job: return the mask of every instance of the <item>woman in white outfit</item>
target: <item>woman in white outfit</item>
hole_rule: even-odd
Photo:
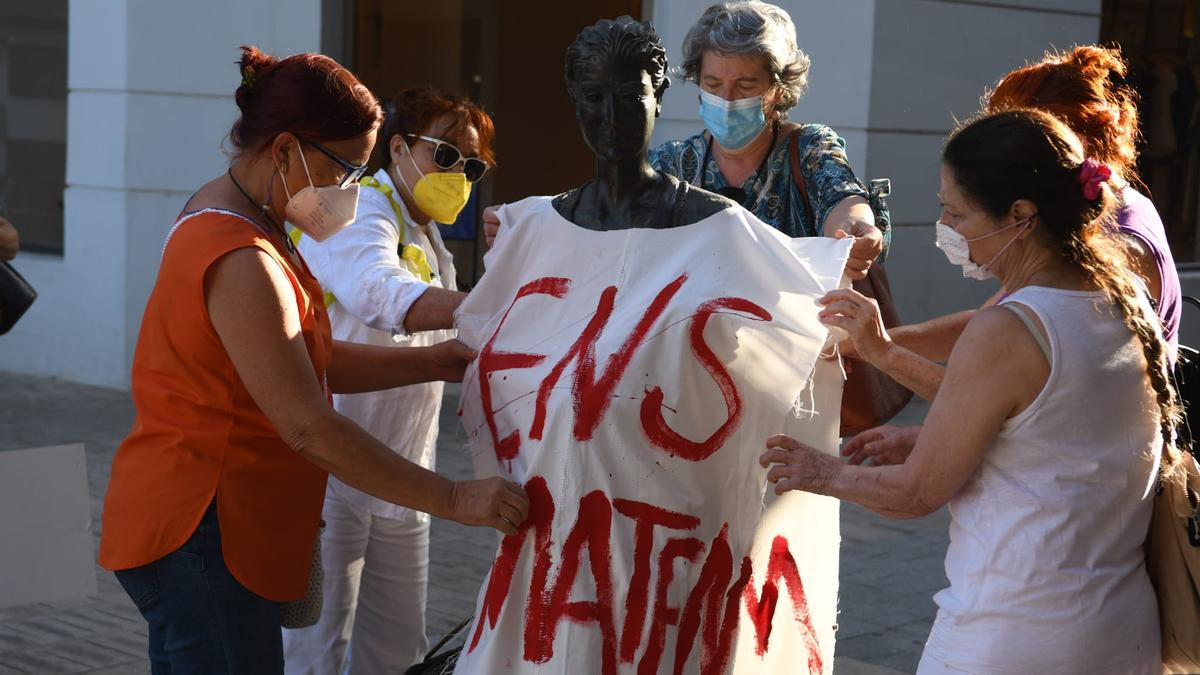
[[[1161,673],[1157,603],[1145,569],[1143,553],[1159,459],[1170,472],[1180,459],[1169,440],[1180,411],[1166,379],[1166,349],[1155,314],[1119,243],[1101,224],[1114,203],[1106,166],[1084,157],[1079,141],[1062,123],[1042,112],[1017,110],[985,116],[955,131],[944,147],[938,246],[972,278],[999,277],[1009,294],[999,305],[978,311],[955,346],[942,382],[911,456],[896,466],[850,466],[780,435],[772,438],[762,459],[778,492],[799,489],[854,501],[890,518],[918,517],[950,504],[951,542],[944,565],[951,585],[934,597],[939,609],[918,673]],[[822,300],[824,322],[848,330],[860,355],[892,374],[918,381],[917,356],[891,343],[871,302],[851,291],[835,291]]]
[[[456,289],[454,264],[435,223],[453,222],[466,203],[471,187],[492,165],[493,123],[482,109],[466,100],[419,87],[398,93],[381,134],[384,167],[363,180],[355,222],[322,243],[303,237],[298,246],[326,293],[330,321],[335,339],[374,345],[424,346],[450,338],[454,311],[465,295]],[[323,514],[324,605],[319,623],[307,629],[285,631],[285,667],[288,675],[343,673],[348,656],[350,674],[397,674],[421,659],[428,647],[424,619],[428,570],[429,516],[382,501],[330,478]],[[440,381],[367,394],[335,395],[334,407],[407,459],[433,470],[443,389]]]

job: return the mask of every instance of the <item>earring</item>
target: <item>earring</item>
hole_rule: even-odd
[[[289,169],[287,146],[285,146],[279,150],[279,158],[276,162],[276,168],[281,174],[286,173]]]

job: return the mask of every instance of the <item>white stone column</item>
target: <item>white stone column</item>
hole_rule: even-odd
[[[891,177],[893,194],[889,201],[895,227],[887,270],[903,321],[916,322],[956,311],[977,307],[996,290],[997,284],[966,281],[934,246],[934,223],[939,216],[940,150],[956,120],[965,120],[979,110],[981,96],[1007,72],[1026,63],[1040,60],[1046,50],[1096,42],[1099,36],[1101,0],[889,0],[878,4],[875,19],[869,130],[870,155],[865,170],[870,177]]]
[[[235,65],[241,44],[252,44],[277,55],[319,50],[321,39],[321,0],[212,0],[204,3],[181,0],[71,0],[69,12],[68,136],[63,256],[22,253],[17,264],[41,294],[33,309],[0,344],[0,368],[111,386],[126,386],[143,309],[156,276],[165,235],[193,190],[224,171],[229,162],[221,146],[238,112],[232,98],[240,79]]]

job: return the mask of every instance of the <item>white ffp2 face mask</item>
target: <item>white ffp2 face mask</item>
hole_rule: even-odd
[[[973,262],[970,257],[969,243],[987,238],[1013,228],[1028,224],[1037,214],[1025,219],[981,236],[969,239],[949,226],[939,221],[935,223],[936,233],[935,245],[943,251],[950,263],[961,267],[964,277],[979,280],[986,280],[994,276],[989,269],[1018,237],[1014,236],[987,264],[980,266]]]
[[[961,267],[963,277],[981,280],[987,279],[991,275],[974,263],[970,258],[968,242],[966,238],[948,225],[939,221],[935,223],[936,233],[935,245],[943,252],[951,264]]]
[[[300,156],[309,184],[293,195],[289,190],[282,171],[280,174],[284,189],[289,198],[285,206],[285,219],[307,236],[318,242],[324,241],[350,224],[356,217],[359,192],[359,183],[353,183],[343,188],[334,185],[317,187],[313,185],[302,147],[300,147]]]

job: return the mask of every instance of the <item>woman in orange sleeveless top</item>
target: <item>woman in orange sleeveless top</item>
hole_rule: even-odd
[[[99,563],[115,575],[149,623],[149,654],[153,673],[283,673],[279,604],[305,595],[328,473],[373,496],[434,515],[511,533],[527,514],[528,502],[520,487],[499,479],[453,482],[402,458],[330,407],[331,393],[366,392],[427,381],[459,379],[472,353],[456,341],[411,350],[333,342],[320,287],[282,229],[285,221],[319,241],[349,223],[355,215],[358,186],[383,116],[374,96],[348,71],[321,54],[301,54],[279,61],[247,46],[241,59],[242,83],[235,96],[241,115],[228,136],[237,152],[230,170],[195,193],[168,238],[156,284],[147,305],[134,358],[132,385],[138,419],[115,456],[103,517]]]

